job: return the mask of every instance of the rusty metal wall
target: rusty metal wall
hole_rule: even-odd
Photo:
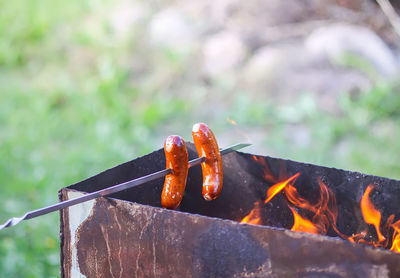
[[[95,201],[66,209],[62,215],[63,226],[62,231],[63,238],[62,255],[62,277],[240,277],[352,277],[369,278],[400,277],[400,255],[385,250],[381,250],[332,238],[261,226],[245,225],[232,221],[173,211],[119,200],[101,198]],[[75,197],[83,193],[63,188],[61,195],[63,199]]]

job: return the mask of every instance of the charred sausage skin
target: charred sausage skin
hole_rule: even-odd
[[[166,168],[172,169],[172,173],[166,176],[161,198],[161,203],[162,207],[170,209],[176,209],[179,205],[183,197],[183,194],[185,190],[188,171],[188,153],[185,141],[179,136],[175,135],[171,135],[165,140],[164,144],[164,148],[166,159]]]
[[[205,157],[206,161],[201,164],[203,176],[203,186],[202,191],[204,199],[208,201],[215,199],[218,197],[222,189],[223,181],[223,171],[221,155],[219,149],[218,144],[212,131],[206,124],[202,123],[198,123],[193,126],[192,133],[193,138],[199,157]]]

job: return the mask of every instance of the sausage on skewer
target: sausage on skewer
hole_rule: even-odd
[[[179,136],[175,135],[171,135],[166,139],[164,144],[164,148],[166,159],[166,168],[170,168],[172,171],[172,173],[166,176],[161,198],[161,203],[162,207],[170,209],[176,209],[179,205],[183,197],[183,194],[185,190],[188,171],[188,154],[186,144],[184,140]]]
[[[215,199],[218,197],[222,189],[223,181],[223,171],[221,155],[219,149],[217,142],[213,133],[207,125],[203,123],[198,123],[193,126],[192,133],[193,138],[199,157],[204,157],[206,158],[205,162],[201,163],[203,176],[203,188],[202,190],[204,199],[208,201]]]

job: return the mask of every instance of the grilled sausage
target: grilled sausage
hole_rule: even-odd
[[[166,168],[172,169],[172,173],[166,176],[161,198],[161,203],[162,207],[170,209],[176,209],[179,205],[183,197],[183,194],[185,189],[188,171],[188,153],[185,141],[179,136],[175,135],[171,135],[166,139],[164,144],[164,148],[166,159]]]
[[[206,124],[202,123],[198,123],[193,126],[192,133],[193,138],[199,157],[203,156],[206,158],[205,162],[201,163],[202,168],[203,180],[203,186],[202,190],[204,199],[208,201],[215,199],[218,197],[221,191],[223,182],[223,171],[221,155],[219,149],[217,142],[213,133]]]

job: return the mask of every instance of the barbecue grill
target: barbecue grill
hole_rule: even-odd
[[[262,225],[240,224],[239,222],[254,209],[254,204],[265,199],[266,191],[274,184],[266,176],[266,168],[271,176],[279,177],[284,172],[288,176],[301,172],[296,182],[299,193],[311,200],[318,200],[318,184],[321,180],[336,196],[338,213],[337,227],[343,234],[350,235],[370,227],[364,222],[360,207],[360,201],[367,186],[373,184],[375,188],[370,198],[382,215],[382,219],[387,219],[391,214],[400,215],[400,181],[353,172],[241,152],[233,152],[223,156],[224,186],[221,194],[215,201],[207,202],[202,197],[202,174],[200,165],[189,169],[186,190],[181,205],[174,211],[161,208],[160,197],[163,185],[163,178],[115,194],[105,198],[100,198],[64,209],[60,214],[61,259],[61,277],[305,277],[400,277],[400,255],[391,251],[341,239],[330,230],[326,236],[290,231],[293,220],[291,210],[285,205],[283,197],[278,195],[262,208]],[[83,181],[61,189],[58,194],[61,201],[70,199],[161,170],[165,167],[165,152],[161,149],[149,154],[117,166]],[[188,143],[189,159],[197,158],[197,153],[193,144]],[[377,240],[376,235],[371,231],[371,238]]]

